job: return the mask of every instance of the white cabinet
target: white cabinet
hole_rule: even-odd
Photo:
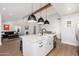
[[[27,36],[28,37],[22,37],[23,45],[23,55],[26,56],[44,56],[48,54],[53,48],[53,36],[41,36],[41,38],[37,38],[36,41],[34,37],[34,40],[32,35],[32,38],[31,38]],[[32,40],[32,41],[31,42],[31,40]]]
[[[53,48],[53,39],[51,38],[47,38],[46,50],[47,55]]]
[[[35,54],[33,55],[43,56],[47,55],[53,48],[53,38],[49,36],[45,37],[40,41],[34,44],[34,52]]]
[[[34,54],[34,55],[41,56],[47,55],[46,54],[46,45],[47,41],[45,40],[41,40],[43,41],[40,41],[34,44],[34,52],[33,50]]]

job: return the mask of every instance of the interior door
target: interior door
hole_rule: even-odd
[[[61,36],[62,42],[69,44],[75,44],[76,43],[75,30],[75,20],[73,19],[72,21],[71,17],[69,20],[69,17],[64,17],[63,19],[62,17],[61,26]]]

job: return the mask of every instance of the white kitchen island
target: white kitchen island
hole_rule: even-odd
[[[45,34],[41,36],[39,35],[27,35],[21,36],[23,44],[22,43],[23,51],[23,55],[26,56],[44,56],[48,54],[53,48],[53,42],[54,38],[52,37],[56,34]]]

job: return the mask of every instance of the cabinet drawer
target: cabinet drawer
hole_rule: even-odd
[[[35,45],[42,45],[46,43],[47,41],[48,40],[44,39],[39,41],[35,43],[33,44]]]
[[[46,46],[45,42],[37,42],[39,43],[35,43],[34,46],[34,51],[33,49],[34,55],[42,56],[46,54],[45,51],[46,47],[44,46]]]

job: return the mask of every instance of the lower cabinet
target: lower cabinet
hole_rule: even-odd
[[[53,48],[53,39],[49,38],[45,37],[47,38],[44,38],[41,40],[37,42],[33,43],[29,43],[28,40],[26,43],[24,40],[23,44],[24,48],[23,46],[23,55],[28,56],[46,56]]]
[[[46,49],[46,54],[48,54],[53,48],[53,40],[49,39],[47,40]]]
[[[49,39],[45,39],[45,40],[39,42],[33,45],[35,46],[34,49],[34,54],[36,57],[36,55],[40,56],[44,56],[48,54],[53,48],[53,40]]]
[[[34,51],[33,52],[35,56],[45,56],[46,54],[46,40],[41,40],[43,41],[40,41],[34,44]]]

